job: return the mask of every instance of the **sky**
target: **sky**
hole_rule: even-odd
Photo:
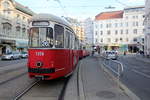
[[[57,16],[62,16],[75,18],[80,19],[85,19],[90,17],[93,18],[98,14],[102,12],[109,11],[123,10],[124,8],[132,6],[136,6],[145,5],[145,0],[14,0],[20,3],[25,6],[29,7],[30,9],[36,13],[48,13],[53,14]],[[115,7],[114,9],[106,9],[108,6]]]

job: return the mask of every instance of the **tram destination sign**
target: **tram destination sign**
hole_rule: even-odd
[[[32,24],[34,26],[48,26],[49,24],[49,22],[47,21],[33,21]]]

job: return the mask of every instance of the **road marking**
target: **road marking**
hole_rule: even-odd
[[[148,75],[146,74],[133,69],[132,71],[134,71],[136,73],[148,78],[150,78],[150,75]]]

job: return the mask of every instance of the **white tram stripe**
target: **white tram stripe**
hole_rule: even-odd
[[[60,69],[56,69],[56,73],[58,71],[64,70],[66,68],[62,68]]]

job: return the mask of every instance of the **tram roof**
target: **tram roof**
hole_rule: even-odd
[[[42,14],[37,14],[32,17],[31,20],[31,21],[44,20],[42,21],[48,20],[53,21],[58,23],[63,24],[69,27],[71,27],[71,24],[70,26],[69,22],[66,21],[61,18],[51,14],[44,14],[40,13]]]

